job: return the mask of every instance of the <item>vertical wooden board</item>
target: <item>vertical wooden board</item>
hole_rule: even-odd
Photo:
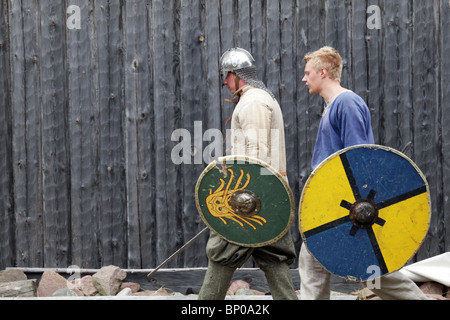
[[[38,11],[34,3],[21,4],[20,2],[13,2],[11,6],[10,16],[12,41],[11,49],[14,54],[12,60],[14,66],[11,79],[12,97],[11,104],[13,112],[13,163],[17,164],[14,171],[14,195],[15,211],[17,264],[21,266],[33,265],[41,266],[43,262],[42,208],[41,195],[42,190],[41,179],[41,120],[39,98],[39,63],[36,25],[38,21]]]
[[[43,195],[44,245],[44,267],[52,267],[67,266],[69,262],[70,238],[70,194],[69,190],[70,176],[70,166],[68,154],[67,93],[66,63],[65,49],[66,43],[65,39],[66,17],[65,8],[52,1],[45,0],[39,1],[40,21],[40,43],[41,47],[40,56],[40,81],[42,109],[42,173]]]
[[[142,108],[141,93],[141,81],[144,73],[139,71],[145,69],[140,65],[141,61],[140,53],[137,48],[139,40],[141,28],[144,27],[145,11],[138,7],[137,1],[127,1],[122,8],[124,43],[124,70],[125,74],[124,91],[125,107],[124,128],[125,163],[126,183],[126,195],[127,199],[126,206],[126,245],[124,249],[127,253],[127,265],[131,264],[133,269],[140,265],[140,255],[136,255],[135,247],[140,248],[139,238],[134,237],[139,234],[139,185],[139,151],[140,146],[138,140],[138,109]]]
[[[322,26],[327,26],[329,2],[307,2],[297,1],[296,13],[297,55],[298,59],[296,68],[299,80],[296,93],[297,99],[297,116],[298,122],[297,126],[298,138],[298,176],[299,174],[298,187],[299,193],[296,200],[298,202],[305,183],[312,171],[311,162],[313,151],[320,121],[323,110],[323,99],[318,95],[311,95],[307,87],[301,80],[304,76],[304,72],[305,64],[304,60],[305,55],[318,49],[327,44],[327,28]],[[297,247],[301,246],[302,242],[299,237]]]
[[[234,7],[236,0],[230,1],[219,1],[220,5],[220,31],[221,49],[222,53],[232,47],[237,46],[235,42],[235,11]]]
[[[40,89],[39,85],[40,73],[39,69],[40,59],[39,55],[40,49],[39,36],[38,31],[39,19],[37,3],[23,2],[23,14],[25,64],[26,112],[26,117],[27,121],[26,125],[27,167],[27,209],[28,213],[27,218],[29,222],[25,224],[32,229],[33,237],[29,240],[35,243],[31,249],[35,257],[36,264],[42,265],[44,252],[43,247],[42,216],[43,218],[42,201],[42,156],[41,145],[42,141],[41,132],[42,122],[41,118],[42,112],[42,108],[40,104]]]
[[[125,37],[127,41],[125,66],[126,70],[126,105],[127,109],[126,130],[126,148],[128,212],[128,260],[129,266],[144,266],[151,267],[154,260],[152,256],[152,230],[148,228],[153,226],[154,212],[153,202],[155,198],[155,194],[153,186],[155,154],[154,128],[153,93],[152,85],[154,81],[153,72],[151,61],[152,57],[150,18],[151,2],[134,1],[126,6],[127,18],[127,28]]]
[[[300,193],[298,180],[299,175],[297,163],[299,146],[296,127],[298,122],[297,111],[296,91],[301,82],[301,76],[296,71],[297,60],[296,27],[296,5],[295,1],[280,1],[280,43],[280,98],[279,102],[282,109],[285,127],[285,137],[286,153],[287,171],[289,184],[294,194],[295,202],[297,205],[300,198]],[[298,230],[298,219],[295,219],[291,234],[295,243],[301,243],[300,234],[295,230]]]
[[[308,49],[306,53],[318,50],[325,45],[327,45],[327,34],[325,33],[325,29],[320,26],[327,23],[326,22],[328,18],[326,14],[326,4],[323,2],[310,2],[306,9],[306,11],[301,14],[307,14],[307,25],[305,26],[306,34],[308,41]],[[309,128],[308,139],[313,142],[311,147],[311,151],[313,150],[319,124],[324,106],[324,102],[322,97],[318,95],[310,95],[307,89],[306,90],[309,100],[308,110],[309,122]],[[312,24],[316,26],[316,28],[311,28]]]
[[[204,228],[204,224],[200,221],[195,202],[195,183],[205,167],[205,159],[202,154],[206,145],[203,141],[203,133],[210,128],[210,124],[206,121],[208,106],[204,88],[208,88],[206,74],[208,73],[207,66],[207,59],[203,45],[205,30],[205,2],[200,0],[192,0],[181,5],[181,36],[180,40],[181,50],[180,62],[181,66],[181,103],[183,111],[180,129],[189,131],[191,138],[190,142],[192,152],[189,163],[178,165],[181,170],[182,207],[174,207],[177,224],[171,226],[173,234],[177,236],[176,248],[188,241]],[[198,254],[205,251],[205,243],[196,242],[182,253],[174,264],[191,267],[197,265],[202,256]],[[211,90],[221,87],[219,82],[211,83]],[[214,73],[218,74],[217,68]]]
[[[257,74],[259,79],[264,80],[267,78],[265,77],[266,71],[266,64],[264,63],[266,55],[265,48],[264,50],[266,35],[265,18],[265,14],[267,1],[261,0],[255,0],[251,1],[251,5],[250,10],[251,18],[250,22],[251,26],[251,46],[250,50],[256,62],[257,66]]]
[[[67,47],[68,86],[69,134],[70,144],[71,214],[72,264],[84,268],[90,267],[92,257],[97,254],[96,246],[97,240],[96,218],[99,214],[97,205],[98,197],[98,160],[97,156],[98,144],[98,107],[96,94],[98,89],[95,45],[93,20],[91,15],[92,9],[91,5],[85,1],[75,0],[69,4],[77,6],[80,10],[80,29],[66,29]],[[68,17],[77,14],[69,10]]]
[[[372,127],[376,144],[380,141],[380,127],[379,127],[382,109],[382,92],[381,88],[383,87],[383,65],[382,61],[383,55],[383,50],[384,28],[386,28],[386,19],[383,19],[384,15],[384,11],[380,1],[376,1],[374,2],[368,2],[365,10],[366,15],[363,19],[364,26],[366,29],[366,36],[365,36],[367,51],[367,99],[366,101],[371,113]],[[367,20],[374,15],[373,11],[367,12],[370,5],[375,5],[380,8],[381,18],[381,29],[374,28],[370,29],[367,25]]]
[[[351,42],[351,28],[349,28],[349,22],[352,18],[348,11],[350,3],[348,2],[343,3],[341,0],[331,0],[326,2],[325,7],[326,19],[324,24],[325,26],[325,44],[333,47],[338,50],[343,60],[342,85],[345,87],[351,88],[353,84],[352,79]]]
[[[11,3],[9,19],[11,36],[11,41],[10,46],[12,61],[14,66],[11,70],[11,106],[14,111],[12,114],[12,160],[16,165],[13,172],[14,184],[15,221],[17,225],[16,229],[23,237],[16,237],[16,252],[22,252],[16,257],[18,265],[25,265],[30,262],[29,235],[30,230],[23,227],[27,216],[27,186],[26,182],[27,178],[26,173],[27,162],[26,145],[26,129],[25,80],[24,33],[23,27],[22,7],[20,2]]]
[[[207,124],[207,128],[204,130],[213,129],[221,130],[225,128],[225,123],[227,119],[222,118],[221,112],[222,96],[221,97],[222,80],[219,68],[219,61],[222,54],[220,47],[220,27],[219,20],[220,10],[219,1],[215,2],[204,0],[205,10],[204,16],[205,22],[205,40],[202,51],[204,55],[205,65],[206,83],[204,88],[206,99],[204,108],[205,114],[204,118]],[[222,153],[218,155],[221,156],[226,152],[224,147]],[[225,138],[225,131],[223,131],[224,135]]]
[[[448,215],[450,203],[450,159],[448,156],[450,153],[450,128],[448,124],[450,121],[450,111],[448,107],[450,100],[450,86],[448,85],[450,82],[450,59],[448,59],[448,54],[450,51],[450,4],[445,1],[441,1],[440,14],[440,28],[441,36],[439,40],[440,44],[441,79],[440,86],[441,91],[440,94],[439,106],[441,106],[442,117],[441,121],[442,133],[442,149],[441,153],[443,162],[442,177],[443,196],[442,197],[442,212],[444,213],[443,222],[445,232],[444,233],[444,246],[443,251],[447,253],[450,249],[450,232],[448,231],[450,224],[450,213]]]
[[[152,19],[154,28],[153,49],[153,56],[154,74],[159,78],[154,83],[155,133],[155,139],[157,143],[155,147],[156,156],[155,163],[155,184],[156,192],[155,215],[156,225],[155,232],[156,240],[155,257],[158,264],[168,257],[168,252],[174,252],[175,246],[173,239],[173,230],[176,225],[175,216],[179,207],[180,189],[176,187],[180,182],[179,171],[171,160],[171,136],[173,131],[180,127],[181,110],[180,105],[180,86],[179,37],[180,27],[179,22],[180,2],[176,1],[168,3],[164,1],[153,1]]]
[[[411,36],[410,28],[413,18],[411,14],[410,2],[403,1],[399,2],[384,2],[382,31],[384,35],[383,44],[383,48],[382,89],[382,105],[379,110],[380,114],[379,119],[378,143],[389,146],[401,151],[412,139],[413,121],[412,116],[411,83],[411,60],[413,55],[411,51]]]
[[[252,37],[251,30],[251,3],[248,1],[237,1],[238,14],[237,17],[237,29],[236,27],[237,37],[238,41],[236,45],[247,50],[251,52],[252,48],[251,47],[251,41]]]
[[[441,160],[437,156],[439,148],[438,134],[440,130],[437,123],[438,108],[437,93],[438,84],[437,79],[437,47],[433,45],[437,34],[434,11],[434,2],[427,2],[413,1],[414,26],[412,42],[414,54],[412,60],[413,93],[414,135],[414,154],[413,159],[425,175],[429,183],[433,213],[431,219],[429,233],[418,254],[419,259],[436,255],[443,252],[441,223],[442,219],[442,212],[437,204],[439,189],[439,179],[438,174],[441,170]]]
[[[279,102],[282,109],[285,126],[286,153],[287,161],[287,171],[289,180],[295,183],[295,180],[298,175],[295,163],[297,159],[298,147],[298,142],[295,129],[297,122],[297,106],[295,93],[301,79],[300,75],[296,72],[295,68],[297,60],[295,24],[295,2],[291,1],[280,2],[280,68],[280,93]]]
[[[309,122],[310,96],[307,88],[303,82],[305,63],[303,59],[306,54],[310,51],[308,35],[308,23],[307,4],[304,2],[297,2],[296,7],[295,21],[296,35],[296,52],[297,60],[295,68],[299,81],[295,91],[296,99],[297,122],[296,129],[296,134],[298,141],[298,152],[296,156],[297,162],[298,179],[299,179],[297,188],[301,191],[311,171],[311,164],[312,150],[313,146],[310,145],[309,128]]]
[[[365,1],[353,1],[351,5],[352,14],[351,19],[351,56],[353,69],[352,70],[352,76],[354,85],[351,89],[367,102],[368,92],[368,72],[367,49],[368,51],[366,40],[367,29],[366,22],[366,13],[367,7]]]
[[[219,1],[220,5],[219,20],[219,28],[220,36],[219,40],[220,56],[227,50],[233,47],[237,46],[234,35],[235,35],[235,11],[234,6],[235,0],[230,1]],[[225,123],[230,117],[231,117],[235,106],[235,104],[223,101],[225,99],[229,99],[233,98],[226,86],[222,86],[221,91],[222,98],[222,107],[221,116]],[[226,127],[229,129],[229,125]],[[223,79],[220,80],[223,82]]]
[[[132,268],[138,268],[141,264],[139,251],[140,249],[140,243],[138,235],[140,231],[139,224],[139,207],[140,181],[139,172],[141,169],[141,165],[140,161],[142,157],[140,148],[143,147],[142,142],[138,136],[140,112],[145,113],[144,103],[149,100],[142,96],[149,91],[146,90],[147,71],[145,62],[146,58],[141,49],[140,43],[145,42],[147,38],[145,33],[146,17],[146,3],[141,1],[129,1],[124,4],[123,13],[125,17],[123,21],[124,29],[124,37],[125,55],[124,60],[125,82],[124,94],[125,100],[124,138],[125,150],[125,161],[127,204],[127,264]]]
[[[222,86],[222,79],[220,75],[219,62],[222,53],[220,49],[220,25],[219,21],[220,11],[220,5],[219,1],[214,2],[204,0],[205,39],[202,50],[204,57],[206,79],[205,88],[205,101],[203,118],[205,121],[204,134],[211,133],[211,140],[207,139],[208,135],[204,135],[206,147],[221,146],[216,148],[214,154],[205,150],[208,158],[204,158],[204,162],[208,163],[220,156],[225,155],[226,147],[226,128],[225,124],[227,119],[222,118],[221,110],[222,100],[221,90]],[[186,266],[207,266],[206,245],[208,237],[208,233],[199,239],[191,246],[192,250],[195,255],[195,261],[185,261]],[[205,226],[196,208],[194,208],[196,231],[201,229]],[[196,177],[187,190],[194,190],[198,177]],[[189,239],[185,238],[185,242]]]
[[[125,177],[123,123],[124,112],[125,108],[124,87],[123,35],[122,7],[118,1],[111,2],[103,0],[95,2],[95,17],[98,64],[99,141],[99,191],[100,195],[99,204],[99,214],[96,221],[99,230],[98,239],[98,260],[90,262],[98,267],[111,264],[116,265],[126,265],[126,196]]]
[[[11,141],[12,137],[11,128],[12,117],[11,100],[9,81],[12,72],[11,68],[9,35],[10,35],[8,4],[6,0],[3,0],[0,4],[0,25],[5,26],[0,32],[0,70],[2,70],[0,77],[0,105],[3,106],[0,110],[0,120],[3,125],[0,128],[0,171],[2,174],[0,177],[0,196],[2,200],[0,202],[0,269],[4,269],[7,266],[15,265],[14,221],[13,202],[13,195],[11,191],[11,186],[13,179],[11,147]]]
[[[265,25],[266,29],[264,53],[266,54],[264,63],[266,72],[265,76],[262,80],[270,91],[274,94],[278,100],[280,96],[280,51],[281,41],[280,37],[279,8],[279,1],[272,0],[267,2],[266,7]]]

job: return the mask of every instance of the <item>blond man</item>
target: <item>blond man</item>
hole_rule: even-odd
[[[309,90],[309,94],[318,94],[325,100],[325,107],[319,127],[312,160],[312,169],[316,168],[321,162],[334,153],[344,148],[360,144],[374,144],[374,139],[372,131],[370,111],[363,99],[353,92],[341,86],[341,78],[343,66],[342,59],[338,51],[331,47],[326,46],[305,56],[305,74],[302,80]],[[299,270],[301,281],[301,300],[325,300],[330,299],[330,280],[331,276],[312,256],[307,250],[307,246],[304,242],[300,250],[299,263]],[[399,300],[421,300],[427,298],[417,286],[409,279],[398,271],[382,277],[376,287],[370,289],[382,299]]]

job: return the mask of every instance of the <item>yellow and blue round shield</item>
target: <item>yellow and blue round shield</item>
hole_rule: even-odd
[[[393,149],[376,145],[360,145],[341,150],[323,161],[311,174],[302,192],[299,208],[299,225],[302,236],[308,250],[326,270],[333,274],[351,280],[364,281],[373,278],[374,270],[378,270],[378,275],[382,276],[400,269],[416,254],[428,232],[431,210],[428,184],[425,177],[414,163],[403,154]]]

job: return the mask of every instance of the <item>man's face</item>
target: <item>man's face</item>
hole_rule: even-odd
[[[233,95],[235,93],[237,89],[236,90],[235,76],[233,72],[228,72],[228,73],[223,83],[230,91]]]
[[[313,64],[309,61],[308,61],[305,66],[305,75],[302,80],[306,85],[308,87],[310,95],[311,94],[319,94],[321,90],[322,78],[321,73],[316,71]]]

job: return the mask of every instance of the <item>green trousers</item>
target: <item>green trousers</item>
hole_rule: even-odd
[[[275,243],[267,246],[256,248],[243,247],[232,244],[222,239],[212,231],[208,242],[206,250],[209,261],[208,267],[201,290],[199,294],[199,300],[224,300],[235,270],[240,267],[251,257],[264,273],[267,280],[270,292],[274,300],[297,300],[298,298],[294,290],[291,273],[289,267],[294,261],[296,256],[295,248],[289,231],[285,236]]]

